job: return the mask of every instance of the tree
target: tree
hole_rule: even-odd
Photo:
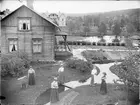
[[[126,25],[124,24],[126,24],[124,19],[121,19],[120,23],[122,28]]]
[[[140,9],[137,9],[135,10],[131,13],[129,17],[130,17],[131,22],[134,26],[137,31],[140,31],[140,24],[139,19],[140,11],[139,13]]]
[[[75,24],[75,31],[78,32],[82,32],[83,31],[81,27],[82,27],[83,19],[81,17],[77,17],[74,22]]]
[[[98,31],[100,34],[103,39],[103,35],[105,35],[107,31],[107,27],[106,27],[105,23],[101,22],[100,27],[99,25]]]
[[[94,20],[94,25],[98,27],[99,27],[100,19],[100,15],[99,15],[95,17]]]
[[[70,33],[74,32],[75,28],[75,23],[74,25],[73,19],[72,21],[71,19],[67,21],[67,25],[69,32]]]
[[[117,75],[120,79],[124,80],[124,83],[130,86],[130,87],[134,85],[133,84],[137,85],[137,86],[139,85],[139,81],[140,67],[140,52],[134,52],[136,53],[131,53],[129,57],[128,57],[120,64],[114,65],[110,67],[111,72]]]
[[[90,27],[89,26],[85,26],[83,27],[83,31],[86,35],[86,33],[90,32]]]
[[[125,86],[125,90],[127,90],[127,98],[130,102],[131,101],[132,104],[130,105],[138,105],[139,101],[139,83],[140,77],[139,79],[140,71],[140,52],[135,52],[131,53],[129,57],[128,57],[120,64],[116,64],[110,67],[111,72],[118,76],[121,79],[117,81],[121,81],[124,82]]]
[[[111,19],[109,19],[108,23],[110,31],[113,24],[113,20]]]
[[[126,39],[125,40],[127,48],[130,49],[134,48],[132,43],[132,39],[131,41],[130,36],[134,35],[133,34],[133,32],[137,31],[136,30],[133,24],[129,23],[126,25],[126,29],[127,33],[125,37]]]
[[[126,26],[127,31],[129,35],[133,33],[134,31],[135,33],[135,28],[133,24],[130,23],[129,22]]]
[[[91,31],[92,21],[92,20],[91,16],[87,15],[89,16],[84,16],[83,25],[83,31],[86,35],[86,33]]]
[[[113,34],[115,34],[115,35],[116,40],[119,35],[120,35],[121,31],[120,25],[119,22],[115,22],[114,26],[112,32],[113,30]]]

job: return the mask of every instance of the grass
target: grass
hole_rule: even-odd
[[[52,78],[49,77],[54,73],[56,73],[59,67],[58,65],[48,64],[35,64],[33,65],[32,65],[36,73],[36,85],[34,86],[29,86],[27,89],[23,90],[22,90],[20,86],[21,86],[19,80],[18,82],[17,78],[12,78],[6,79],[6,80],[1,82],[2,89],[2,93],[5,97],[6,95],[6,100],[5,100],[1,102],[6,104],[10,103],[10,105],[19,105],[23,103],[27,105],[30,104],[34,104],[36,99],[39,95],[45,91],[50,88],[50,83],[52,82]],[[64,75],[67,77],[65,82],[76,80],[78,80],[83,77],[75,71],[74,70],[72,71],[67,68],[65,68]]]
[[[92,87],[88,85],[79,87],[76,88],[75,91],[79,91],[80,94],[73,100],[72,105],[93,105],[94,102],[94,105],[99,105],[97,104],[101,105],[112,104],[118,102],[118,101],[122,103],[121,105],[124,105],[122,104],[126,103],[127,95],[127,91],[123,90],[115,90],[116,86],[117,85],[111,84],[107,84],[107,88],[108,92],[106,95],[101,95],[100,92],[100,84],[98,84],[94,87]],[[132,104],[129,100],[127,105],[135,105],[134,103]],[[123,87],[121,84],[120,87]]]
[[[4,103],[10,103],[10,105],[17,105],[24,104],[28,105],[31,104],[35,104],[36,99],[42,94],[45,94],[46,90],[50,88],[50,84],[52,80],[50,77],[50,75],[51,75],[57,71],[59,66],[57,65],[50,64],[38,65],[36,64],[32,67],[35,69],[36,73],[36,84],[35,86],[31,86],[24,90],[22,90],[20,89],[20,85],[16,78],[14,78],[4,81],[2,81],[2,84],[3,88],[6,88],[6,94],[5,92],[6,97],[6,101],[1,101]],[[91,105],[89,104],[91,103],[106,102],[115,102],[122,96],[121,100],[122,99],[124,100],[126,96],[126,94],[123,94],[123,92],[119,90],[118,91],[114,90],[115,86],[115,85],[110,84],[106,85],[108,86],[108,94],[104,96],[103,96],[99,94],[100,84],[97,84],[96,88],[94,88],[87,86],[83,86],[75,88],[76,91],[80,92],[80,95],[76,97],[74,101],[73,100],[73,105],[80,104],[80,103],[83,104],[83,103]],[[84,77],[78,73],[74,70],[71,70],[67,68],[65,68],[64,75],[67,77],[65,82],[77,80],[78,80]],[[72,90],[67,90],[69,91],[63,92],[60,94],[60,98],[61,98]]]

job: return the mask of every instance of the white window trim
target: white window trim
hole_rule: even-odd
[[[19,50],[18,49],[18,39],[16,38],[9,38],[8,41],[9,41],[8,46],[8,52],[12,52],[12,48],[15,44],[15,51]]]
[[[32,50],[33,54],[40,53],[44,52],[43,51],[43,42],[42,38],[32,38]],[[38,50],[40,45],[40,51],[37,51],[37,48],[36,51],[34,50],[35,46],[38,47]],[[35,42],[36,41],[38,42]]]
[[[19,18],[18,23],[18,30],[21,31],[30,31],[31,29],[31,19],[29,18]],[[26,26],[26,29],[23,29],[23,25],[25,22]],[[27,28],[28,26],[28,30]]]

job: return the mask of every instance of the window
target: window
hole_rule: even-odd
[[[41,53],[42,51],[42,39],[36,38],[34,38],[33,41],[33,53]]]
[[[17,51],[17,39],[9,39],[9,52],[16,51]]]
[[[30,30],[30,19],[27,19],[23,18],[25,19],[19,19],[19,30],[24,31]]]

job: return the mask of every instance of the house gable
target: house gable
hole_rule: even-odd
[[[31,9],[27,7],[24,5],[20,7],[5,17],[1,20],[2,24],[2,26],[17,26],[18,20],[18,18],[23,17],[31,18],[31,22],[33,26],[52,26],[59,27],[57,25],[49,20],[48,20],[37,13]]]

